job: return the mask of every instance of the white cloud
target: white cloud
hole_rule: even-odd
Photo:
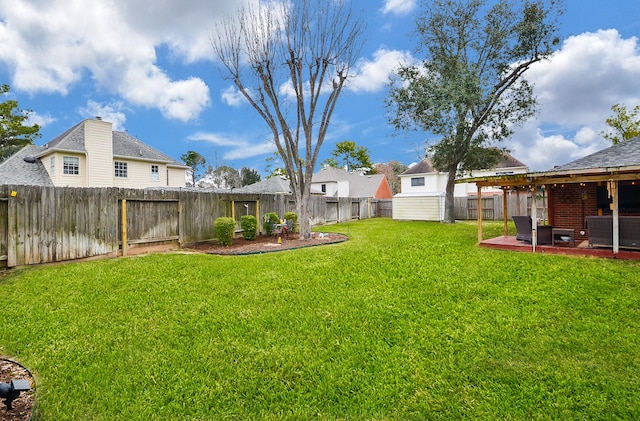
[[[123,104],[120,102],[116,102],[108,104],[103,104],[89,100],[86,106],[80,109],[80,115],[85,118],[91,118],[100,117],[105,121],[111,122],[113,126],[113,130],[120,131],[125,131],[124,124],[126,121],[126,117],[123,111]]]
[[[527,124],[517,130],[506,146],[511,149],[514,156],[527,164],[533,170],[547,170],[610,146],[600,133],[607,128],[605,120],[612,115],[611,106],[617,103],[631,107],[640,103],[640,52],[637,38],[623,39],[615,29],[591,33],[585,33],[568,38],[551,60],[535,64],[524,76],[534,84],[539,103],[539,114]]]
[[[275,148],[273,141],[267,141],[259,143],[252,143],[244,139],[237,137],[230,138],[230,137],[213,133],[200,132],[188,137],[188,140],[198,142],[205,142],[217,147],[230,149],[223,153],[223,159],[230,160],[243,159],[258,156],[270,154],[274,152]]]
[[[193,8],[178,0],[156,1],[152,8],[142,2],[97,0],[90,2],[79,0],[54,0],[44,3],[34,0],[0,0],[0,62],[4,63],[12,75],[12,87],[34,94],[39,92],[67,94],[84,76],[90,75],[99,89],[116,94],[133,105],[159,109],[166,118],[186,121],[196,118],[209,103],[209,89],[201,79],[193,77],[175,80],[158,66],[155,48],[162,45],[169,45],[176,55],[182,55],[187,61],[204,57],[203,43],[208,44],[208,24],[216,6],[225,5],[223,0]],[[204,3],[188,0],[191,6]]]
[[[399,15],[405,15],[410,13],[416,8],[417,2],[416,0],[385,0],[383,8],[381,9],[382,13],[387,14],[389,13]]]
[[[243,104],[246,100],[237,88],[233,86],[230,86],[225,89],[221,91],[221,98],[224,103],[232,107],[238,107]]]
[[[356,76],[348,82],[347,89],[356,92],[377,92],[385,88],[389,82],[389,77],[394,70],[401,64],[411,64],[414,60],[410,53],[406,51],[390,50],[383,47],[374,52],[372,60],[362,59],[356,64]]]

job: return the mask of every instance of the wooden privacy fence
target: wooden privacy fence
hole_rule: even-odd
[[[533,200],[532,196],[528,193],[524,192],[507,192],[507,218],[509,219],[514,215],[531,215],[531,208]],[[478,213],[478,201],[477,196],[472,196],[468,197],[454,197],[454,205],[455,219],[462,220],[473,220],[477,219]],[[495,195],[491,196],[485,196],[481,198],[482,216],[482,220],[492,220],[501,221],[504,217],[504,204],[502,195]],[[536,198],[537,214],[541,219],[546,219],[547,215],[546,197],[542,196]]]
[[[148,190],[109,188],[85,188],[0,185],[0,268],[64,261],[101,255],[121,255],[134,248],[171,244],[181,245],[214,240],[214,220],[222,216],[233,216],[239,223],[241,215],[250,214],[260,219],[266,212],[275,212],[281,217],[288,211],[296,212],[291,195],[275,194],[247,194],[219,193],[194,189]],[[332,198],[312,195],[310,202],[312,225],[316,225],[375,217],[380,215],[379,201],[374,199]]]

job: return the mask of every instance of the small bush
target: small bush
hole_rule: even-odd
[[[244,239],[249,240],[253,240],[256,238],[257,226],[257,218],[252,215],[243,215],[240,222],[242,230],[243,230],[242,234]]]
[[[265,232],[267,236],[272,236],[273,232],[274,225],[278,223],[279,219],[277,214],[273,212],[270,212],[263,215],[263,227]]]
[[[299,232],[298,228],[299,228],[297,223],[298,221],[298,216],[296,212],[287,212],[284,214],[284,218],[288,223],[288,225],[292,231],[293,232]],[[293,221],[290,224],[289,221]]]
[[[227,217],[220,217],[215,220],[214,225],[214,231],[220,245],[232,245],[236,222],[233,218]]]

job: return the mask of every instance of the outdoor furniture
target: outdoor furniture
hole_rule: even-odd
[[[587,216],[588,240],[589,247],[613,247],[613,218],[610,214],[606,216]],[[640,249],[640,216],[619,216],[619,247],[626,248]]]
[[[512,216],[517,231],[516,240],[532,243],[532,220],[530,216]],[[542,245],[552,244],[552,231],[553,227],[549,225],[537,225],[537,244]]]
[[[571,247],[575,247],[575,240],[574,236],[575,234],[573,229],[553,228],[552,231],[552,246],[561,245],[565,245]]]
[[[275,224],[274,223],[273,233],[275,237],[281,236],[285,235],[284,236],[288,239],[289,232],[293,231],[294,226],[294,220],[292,219],[290,220],[284,220],[283,223]]]

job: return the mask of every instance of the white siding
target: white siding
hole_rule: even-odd
[[[393,219],[400,220],[412,220],[441,221],[444,219],[444,195],[404,195],[400,194],[393,197],[392,204]]]
[[[108,187],[112,185],[113,179],[113,150],[112,123],[101,120],[87,120],[84,122],[85,136],[85,147],[87,151],[87,161],[88,186],[93,187]]]
[[[79,154],[58,152],[54,152],[40,157],[41,161],[48,173],[54,186],[67,187],[87,187],[86,178],[86,160],[84,154]],[[75,175],[64,174],[64,167],[63,162],[65,156],[78,158],[79,162],[79,174]],[[55,173],[51,175],[51,167],[50,163],[52,158],[55,159]]]
[[[185,187],[186,185],[185,176],[186,170],[182,168],[171,167],[161,166],[160,169],[160,176],[162,181],[164,178],[163,173],[168,173],[168,179],[166,185],[170,187]]]

